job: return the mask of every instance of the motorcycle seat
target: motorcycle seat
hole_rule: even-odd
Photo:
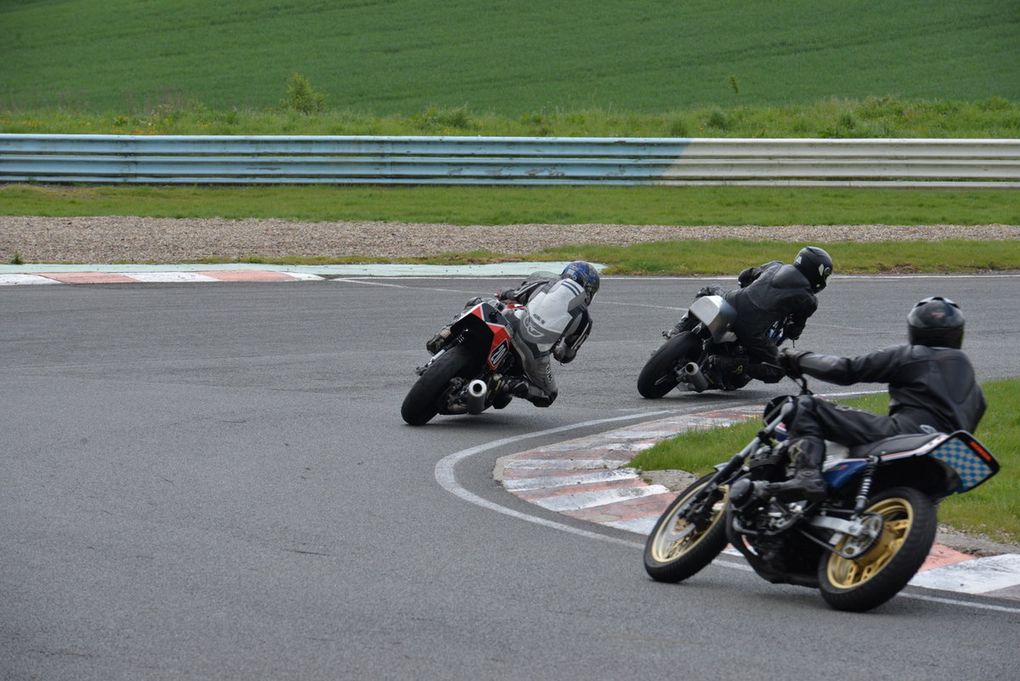
[[[939,433],[919,433],[917,434],[905,434],[897,435],[873,442],[852,447],[849,452],[849,458],[864,458],[873,454],[878,455],[909,451],[921,447],[935,438],[943,435]]]

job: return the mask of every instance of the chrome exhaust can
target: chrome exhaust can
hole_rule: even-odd
[[[474,379],[467,385],[467,393],[466,404],[468,413],[476,415],[482,413],[485,407],[485,401],[488,391],[487,383],[479,379]]]
[[[683,368],[682,372],[684,382],[688,384],[694,391],[701,392],[709,387],[708,380],[701,371],[699,365],[694,362],[688,362]]]

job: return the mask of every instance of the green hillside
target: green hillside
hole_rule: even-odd
[[[328,107],[384,115],[419,112],[433,106],[505,114],[583,110],[654,112],[710,105],[727,107],[811,102],[831,97],[864,98],[870,95],[928,99],[982,100],[992,97],[1020,100],[1020,5],[1014,0],[908,3],[831,0],[788,0],[763,4],[733,0],[518,0],[508,3],[420,0],[327,2],[323,0],[248,0],[243,3],[214,3],[203,0],[0,0],[0,111],[61,106],[84,111],[137,111],[186,102],[216,109],[274,107],[281,102],[289,74],[300,73],[327,96]]]

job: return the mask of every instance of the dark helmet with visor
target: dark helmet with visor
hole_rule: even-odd
[[[962,311],[954,301],[940,296],[924,298],[914,305],[907,317],[908,325],[908,339],[910,344],[961,349],[964,333],[965,321]]]
[[[793,264],[807,279],[813,292],[819,292],[826,287],[828,277],[832,274],[833,268],[832,259],[826,251],[818,247],[808,246],[798,252]]]
[[[600,278],[598,273],[594,266],[587,262],[583,261],[575,261],[568,264],[561,273],[560,279],[570,279],[581,285],[586,294],[586,302],[590,303],[599,289],[600,283]]]

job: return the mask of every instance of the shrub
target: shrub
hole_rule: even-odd
[[[729,129],[730,125],[730,121],[727,115],[723,111],[716,109],[710,113],[707,119],[707,125],[710,127],[725,130]]]
[[[288,81],[286,96],[284,103],[285,107],[306,115],[322,112],[325,107],[325,95],[315,90],[307,78],[297,73],[293,73]]]

